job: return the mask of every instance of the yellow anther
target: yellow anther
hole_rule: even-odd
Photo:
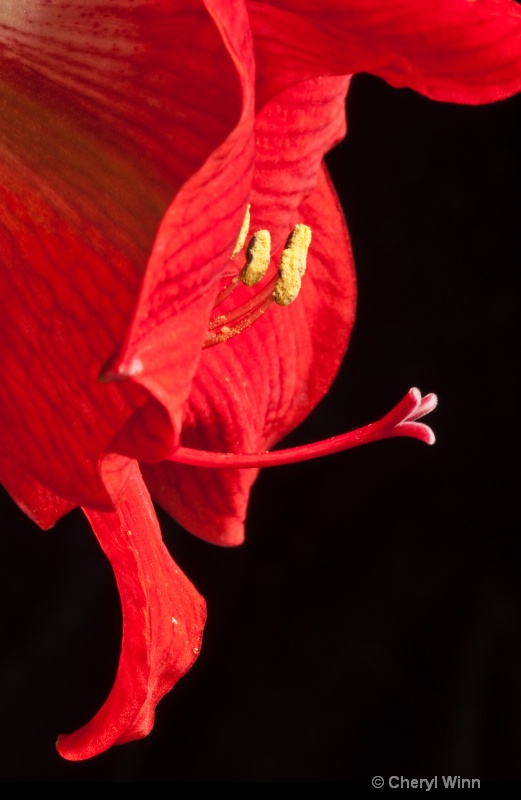
[[[299,260],[297,255],[286,248],[281,255],[278,267],[279,277],[273,293],[273,297],[276,303],[281,306],[288,306],[297,296],[301,287],[301,279],[299,267]]]
[[[251,239],[248,246],[246,256],[246,262],[239,276],[242,283],[248,286],[253,286],[259,282],[265,275],[269,267],[271,255],[271,237],[269,231],[265,230],[258,230]]]
[[[307,255],[311,241],[312,235],[311,228],[304,224],[297,224],[288,237],[285,247],[299,256],[299,268],[300,276],[303,277],[306,267],[306,263]]]
[[[233,258],[243,249],[249,229],[250,225],[250,204],[248,204],[245,215],[234,250],[233,251],[231,258]]]
[[[247,329],[265,314],[274,302],[282,306],[289,305],[298,295],[305,270],[307,254],[311,240],[311,230],[307,225],[297,224],[289,236],[278,264],[278,272],[267,280],[264,286],[254,293],[246,293],[247,298],[237,306],[213,317],[209,322],[207,333],[203,345],[204,349],[223,343]],[[227,285],[222,288],[214,302],[215,310],[228,298],[241,282],[248,287],[253,286],[265,276],[270,264],[271,237],[267,230],[258,230],[251,239],[246,250],[246,263],[239,273],[235,273]],[[237,254],[244,244],[240,237],[236,250]],[[247,228],[246,220],[242,230]],[[224,276],[229,280],[229,273]]]
[[[311,229],[306,225],[298,224],[289,236],[279,262],[278,269],[279,277],[273,293],[274,300],[281,306],[289,305],[297,296],[301,287],[301,279],[305,272],[307,255],[311,240]]]

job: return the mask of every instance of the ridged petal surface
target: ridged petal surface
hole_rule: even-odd
[[[176,441],[180,411],[198,362],[209,302],[201,293],[215,282],[226,263],[243,214],[251,177],[252,101],[246,101],[246,73],[253,63],[247,22],[242,3],[148,0],[134,2],[79,0],[51,3],[33,0],[29,3],[3,2],[0,11],[0,254],[3,278],[0,311],[3,380],[0,392],[0,452],[19,469],[15,495],[26,508],[34,499],[31,480],[73,504],[109,509],[118,499],[128,476],[128,459],[113,455],[102,461],[118,431],[124,452],[153,460]],[[148,373],[146,388],[133,381],[101,383],[97,377],[106,362],[126,340],[126,353],[138,339],[126,371]],[[28,477],[25,501],[23,475]]]

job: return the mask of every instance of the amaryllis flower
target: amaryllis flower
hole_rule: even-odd
[[[67,759],[84,759],[150,732],[156,703],[192,665],[201,647],[205,603],[163,546],[151,496],[191,532],[218,545],[241,543],[249,491],[259,467],[315,456],[386,437],[404,435],[432,443],[432,431],[418,420],[435,406],[435,398],[412,389],[385,418],[358,431],[294,451],[266,452],[297,425],[326,393],[343,357],[354,320],[355,290],[351,253],[342,214],[322,162],[324,153],[345,134],[344,102],[352,73],[369,70],[397,87],[407,86],[437,100],[482,104],[505,97],[521,89],[521,12],[511,0],[354,1],[131,0],[4,0],[0,7],[1,117],[0,158],[3,370],[0,433],[0,480],[25,512],[45,529],[76,505],[82,507],[115,572],[123,610],[122,651],[114,687],[100,711],[80,731],[60,737],[57,750]]]

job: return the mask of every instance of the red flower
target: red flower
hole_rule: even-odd
[[[204,603],[164,549],[148,492],[191,532],[227,546],[242,541],[248,493],[260,465],[310,456],[385,436],[408,435],[432,442],[430,430],[416,420],[433,407],[434,399],[413,391],[380,423],[305,452],[263,454],[305,417],[329,388],[345,350],[354,318],[355,290],[351,255],[342,215],[322,164],[323,154],[345,134],[344,103],[351,73],[364,70],[437,99],[479,103],[498,99],[521,89],[521,11],[515,3],[503,0],[376,3],[368,0],[249,2],[242,0],[138,0],[132,3],[119,0],[30,0],[26,3],[4,2],[0,11],[2,92],[0,213],[3,272],[0,321],[4,345],[0,442],[0,479],[23,510],[45,529],[75,505],[82,506],[115,572],[123,608],[123,646],[115,685],[103,708],[83,729],[59,739],[59,753],[70,759],[88,758],[116,744],[144,736],[152,728],[155,705],[197,658],[204,622]],[[288,234],[301,222],[313,229],[308,266],[297,301],[286,308],[271,307],[273,290],[252,289],[235,280],[244,261],[231,257],[248,203],[252,231],[269,230],[275,269]],[[292,246],[286,260],[304,265],[304,246]]]

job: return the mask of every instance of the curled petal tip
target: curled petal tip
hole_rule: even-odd
[[[142,373],[144,369],[142,361],[138,358],[134,358],[127,364],[118,362],[117,356],[111,356],[102,368],[99,375],[99,381],[103,383],[118,381],[122,381],[136,376]]]

